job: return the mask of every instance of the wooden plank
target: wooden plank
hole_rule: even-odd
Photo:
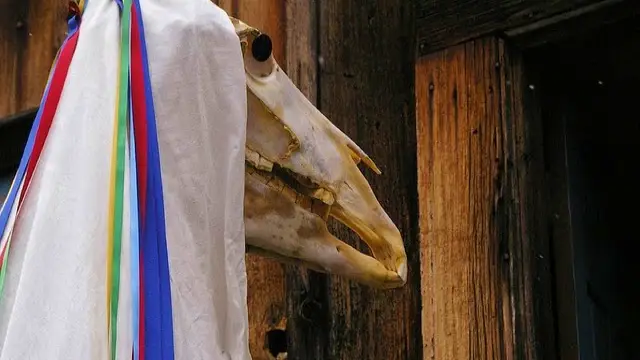
[[[0,118],[5,117],[38,106],[48,77],[48,73],[57,51],[65,36],[66,26],[67,2],[55,0],[32,0],[26,1],[0,0]]]
[[[288,351],[289,358],[294,359],[312,358],[317,359],[326,359],[326,349],[322,344],[326,344],[328,317],[328,308],[321,305],[326,303],[326,276],[296,266],[288,266],[285,273],[287,294],[287,311],[288,319],[287,323]],[[283,65],[284,69],[303,94],[315,104],[317,103],[318,85],[318,16],[317,11],[319,4],[316,0],[308,1],[285,1],[286,29],[286,61]]]
[[[553,358],[553,330],[546,230],[543,213],[543,190],[540,126],[537,112],[524,112],[527,107],[537,109],[535,99],[531,97],[519,54],[505,50],[504,42],[492,36],[469,42],[428,56],[419,61],[416,72],[416,85],[418,148],[418,180],[420,200],[422,299],[422,332],[425,358],[450,359],[532,359]]]
[[[318,103],[322,112],[372,156],[384,173],[378,177],[370,171],[363,170],[382,205],[403,234],[409,262],[408,284],[401,289],[390,291],[379,291],[334,277],[329,277],[326,300],[320,307],[326,310],[328,318],[327,338],[318,340],[314,345],[325,347],[324,357],[314,357],[301,348],[291,353],[294,359],[383,359],[387,360],[422,359],[422,346],[420,338],[420,288],[417,216],[414,97],[414,55],[413,6],[408,1],[388,0],[383,2],[326,0],[320,3],[318,28],[320,65]],[[349,243],[366,252],[366,246],[350,231],[336,224],[331,231]]]
[[[20,81],[19,72],[21,50],[24,46],[25,38],[27,33],[24,26],[24,21],[28,6],[28,1],[0,0],[0,118],[13,114],[19,111],[20,102],[19,95]]]
[[[509,281],[511,286],[510,299],[513,313],[514,347],[517,359],[547,359],[556,357],[555,310],[553,300],[553,280],[551,272],[552,263],[548,219],[548,186],[545,176],[543,129],[538,73],[526,65],[522,53],[501,40],[499,44],[499,61],[500,65],[503,139],[508,139],[509,143],[505,142],[505,160],[503,174],[510,192],[505,198],[505,208],[508,222],[500,230],[500,234],[509,234],[509,256],[510,264]]]
[[[548,1],[528,0],[489,0],[485,1],[469,0],[440,1],[435,0],[418,0],[416,5],[417,9],[417,39],[420,56],[475,38],[493,33],[497,33],[534,23],[563,13],[571,14],[577,9],[594,5],[604,7],[624,2],[630,4],[638,1],[633,0],[552,0]]]

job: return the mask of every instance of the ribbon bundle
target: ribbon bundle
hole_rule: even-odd
[[[115,0],[120,10],[121,25],[116,117],[114,124],[107,250],[107,319],[111,360],[116,358],[118,326],[118,316],[121,276],[127,276],[121,273],[122,245],[125,206],[130,206],[130,271],[133,341],[132,356],[134,360],[154,359],[169,360],[174,358],[171,295],[158,139],[143,22],[139,0]],[[68,37],[64,42],[54,62],[46,89],[12,186],[0,212],[0,232],[2,239],[0,246],[0,295],[3,290],[11,244],[12,212],[19,213],[56,112],[80,33],[81,15],[85,7],[84,0],[78,3],[72,2]],[[125,204],[125,172],[127,164],[128,149],[130,202]]]

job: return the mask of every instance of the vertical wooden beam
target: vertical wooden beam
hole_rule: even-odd
[[[287,293],[287,316],[288,357],[292,359],[326,359],[326,345],[328,319],[327,314],[327,307],[321,305],[326,303],[326,276],[296,266],[288,266],[285,273]],[[304,1],[285,1],[286,29],[286,62],[283,66],[288,75],[305,96],[313,103],[317,105],[318,85],[318,18],[317,10],[320,3],[319,0],[308,0]]]
[[[329,320],[326,331],[328,338],[317,337],[315,346],[325,346],[324,359],[422,359],[422,345],[420,341],[420,300],[419,251],[417,223],[416,160],[415,154],[414,55],[413,6],[410,2],[400,0],[372,1],[358,0],[354,1],[324,0],[318,6],[319,18],[318,30],[320,66],[318,103],[321,111],[366,151],[382,169],[384,175],[378,176],[367,170],[363,171],[382,205],[403,234],[409,262],[409,278],[405,287],[391,291],[379,291],[334,277],[328,279],[325,299],[320,308]],[[351,231],[336,225],[331,229],[338,237],[366,252],[367,247]],[[299,348],[294,353],[294,359],[317,359]]]
[[[0,119],[26,110],[38,106],[47,80],[50,67],[65,35],[66,27],[65,19],[67,12],[67,2],[56,0],[28,0],[23,1],[7,0],[0,0]]]
[[[503,137],[510,140],[505,145],[505,163],[502,173],[510,193],[505,196],[503,211],[508,212],[507,223],[500,228],[500,234],[509,234],[508,243],[510,265],[509,280],[511,288],[510,295],[513,317],[515,359],[548,359],[557,357],[557,347],[554,299],[554,284],[552,276],[551,235],[549,230],[548,185],[545,172],[544,148],[539,76],[538,72],[528,66],[522,53],[502,40],[499,40],[499,61],[501,73],[502,121]]]
[[[418,149],[418,177],[420,204],[422,295],[423,299],[422,322],[425,358],[450,359],[545,359],[554,357],[554,328],[551,315],[551,285],[549,275],[548,239],[542,203],[544,198],[541,128],[536,101],[531,95],[535,87],[527,82],[520,54],[512,50],[500,39],[488,37],[450,48],[423,58],[417,63],[416,82]]]

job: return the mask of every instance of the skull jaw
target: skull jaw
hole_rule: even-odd
[[[275,259],[281,262],[300,265],[316,271],[340,276],[374,288],[385,289],[398,288],[405,284],[407,275],[406,258],[402,250],[402,258],[397,265],[397,270],[389,270],[378,260],[362,253],[338,239],[329,232],[324,218],[306,206],[305,197],[296,192],[274,177],[266,178],[264,173],[247,168],[245,180],[245,228],[247,251]]]

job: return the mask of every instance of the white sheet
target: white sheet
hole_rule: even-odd
[[[160,144],[171,279],[176,360],[215,359],[249,359],[243,212],[246,105],[245,77],[239,42],[227,15],[208,0],[141,0],[145,25]],[[57,113],[23,208],[16,221],[5,290],[0,307],[0,360],[70,360],[107,359],[106,290],[106,257],[111,143],[115,106],[119,21],[118,8],[113,0],[90,0],[84,15],[78,44]],[[118,359],[131,360],[130,295],[128,279],[124,275],[121,286]],[[128,233],[125,223],[122,273],[128,271]]]

